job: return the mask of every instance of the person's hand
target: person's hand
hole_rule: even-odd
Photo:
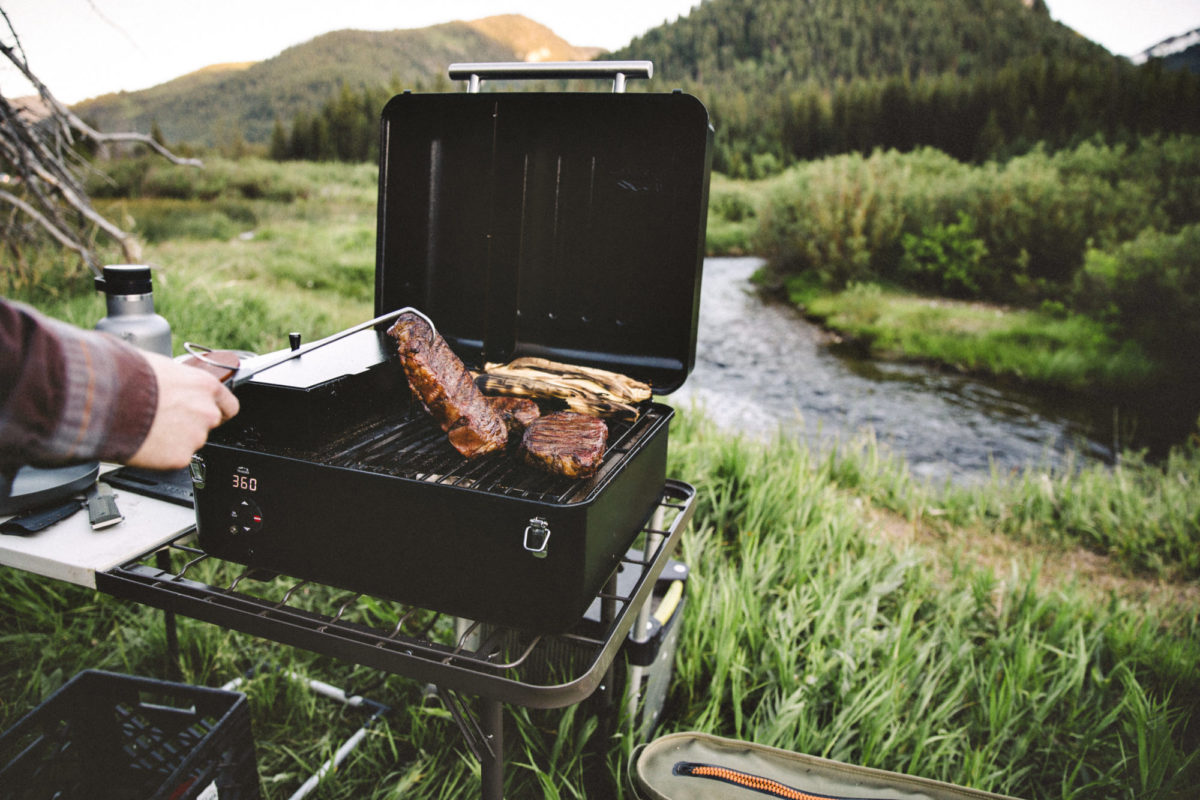
[[[173,469],[187,466],[192,455],[206,442],[209,431],[238,413],[239,403],[233,393],[212,375],[203,370],[180,364],[160,354],[144,353],[154,373],[158,389],[157,404],[154,418],[145,440],[127,463],[133,466],[155,469]]]

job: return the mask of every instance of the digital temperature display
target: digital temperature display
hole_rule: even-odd
[[[246,475],[234,474],[232,477],[232,488],[252,492],[257,491],[257,479]]]

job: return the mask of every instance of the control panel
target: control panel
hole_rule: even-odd
[[[234,536],[254,533],[260,530],[263,524],[263,513],[257,501],[259,482],[246,466],[238,466],[233,469],[227,484],[233,491],[234,498],[228,513],[229,533]]]
[[[244,499],[235,504],[230,511],[230,520],[229,533],[236,535],[253,533],[261,529],[263,521],[261,509],[253,500]]]

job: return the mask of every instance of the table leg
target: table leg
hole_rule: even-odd
[[[455,691],[434,687],[446,708],[462,733],[466,744],[481,766],[481,796],[483,800],[502,800],[504,788],[503,735],[503,707],[501,702],[492,698],[477,697],[476,711],[472,711],[469,703]]]
[[[606,630],[617,617],[617,602],[615,598],[619,593],[617,576],[615,571],[607,581],[603,590],[603,598],[601,602],[601,624]],[[605,708],[610,708],[614,699],[616,676],[616,659],[614,658],[609,664],[606,670],[602,685],[602,700]]]
[[[499,701],[480,697],[480,725],[486,740],[486,746],[481,748],[480,756],[483,800],[503,800],[504,785],[503,738],[503,708]]]
[[[164,623],[167,642],[167,655],[168,659],[167,666],[168,675],[175,680],[179,680],[182,676],[179,653],[179,646],[175,615],[174,611],[164,610]],[[156,551],[156,567],[165,572],[171,570],[170,555],[168,548],[163,548]]]

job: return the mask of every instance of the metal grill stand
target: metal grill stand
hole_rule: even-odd
[[[600,687],[691,518],[696,490],[686,483],[667,480],[656,508],[644,521],[639,536],[583,619],[567,633],[552,635],[474,623],[464,626],[447,614],[385,600],[360,601],[362,594],[269,574],[215,558],[183,542],[188,533],[163,548],[96,576],[96,587],[105,593],[346,661],[433,684],[464,733],[468,746],[481,763],[483,799],[503,798],[503,703],[546,709],[570,706],[588,698]],[[620,582],[632,588],[619,591],[616,573],[627,570],[637,578]],[[478,713],[472,716],[465,696],[478,698]]]

